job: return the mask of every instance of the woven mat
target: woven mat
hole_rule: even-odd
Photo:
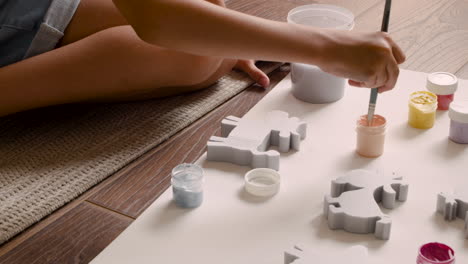
[[[6,241],[84,192],[152,148],[159,144],[251,85],[252,81],[243,73],[233,72],[220,79],[218,83],[207,89],[187,95],[143,102],[86,106],[68,106],[54,107],[0,118],[0,245]],[[270,72],[280,65],[270,63],[261,68],[266,72]]]

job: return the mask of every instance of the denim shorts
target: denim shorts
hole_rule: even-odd
[[[22,60],[54,49],[59,41],[63,36],[64,32],[75,12],[80,0],[0,0],[0,67],[8,65]]]

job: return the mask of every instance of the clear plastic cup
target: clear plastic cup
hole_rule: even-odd
[[[291,63],[292,92],[295,97],[303,101],[316,104],[329,103],[339,100],[344,96],[344,91],[346,84],[346,79],[335,76],[322,71],[318,66],[299,63]],[[289,11],[287,19],[288,23],[292,23],[321,28],[327,28],[351,31],[354,26],[354,16],[352,12],[344,8],[338,6],[318,4],[311,4],[298,7]]]
[[[173,199],[178,206],[184,208],[193,208],[197,207],[201,205],[203,200],[203,169],[197,165],[193,164],[184,163],[177,166],[172,170],[172,177],[171,181],[173,192]]]

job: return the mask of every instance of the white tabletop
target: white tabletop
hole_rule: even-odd
[[[361,88],[347,88],[345,97],[336,103],[321,105],[308,104],[297,100],[290,94],[290,77],[286,78],[248,113],[244,118],[262,118],[266,112],[273,110],[283,110],[308,122],[308,134],[299,152],[282,153],[280,162],[281,186],[280,192],[270,199],[264,200],[253,197],[243,191],[244,175],[250,168],[225,163],[207,162],[204,155],[197,161],[205,170],[206,182],[204,188],[205,199],[201,207],[194,209],[180,209],[172,203],[172,192],[171,187],[153,203],[141,216],[102,252],[91,263],[215,263],[219,264],[262,263],[283,263],[283,252],[297,243],[325,251],[339,251],[354,245],[365,245],[369,250],[369,263],[415,263],[418,248],[424,243],[436,241],[448,244],[456,251],[457,263],[468,263],[468,240],[464,239],[463,231],[464,221],[445,222],[442,216],[435,213],[437,192],[451,192],[457,186],[468,186],[468,146],[451,142],[448,138],[449,120],[447,111],[438,112],[435,126],[428,130],[413,129],[407,125],[408,106],[407,101],[411,91],[425,90],[426,74],[402,70],[397,86],[394,91],[379,95],[376,112],[387,118],[386,150],[381,157],[374,159],[364,158],[355,154],[355,124],[357,117],[367,112],[369,90]],[[406,181],[410,184],[408,200],[392,210],[383,209],[392,219],[392,231],[389,241],[378,240],[372,234],[362,235],[330,230],[322,213],[324,195],[329,193],[331,180],[350,170],[358,168],[376,169],[382,171],[394,171],[404,176]],[[455,99],[468,99],[468,81],[461,81]]]

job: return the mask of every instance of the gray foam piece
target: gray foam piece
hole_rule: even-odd
[[[389,209],[393,209],[396,204],[396,200],[401,201],[406,201],[408,193],[408,185],[402,181],[402,178],[393,173],[389,176],[385,175],[380,175],[376,172],[361,169],[348,172],[344,176],[332,181],[331,190],[331,195],[325,196],[324,207],[324,214],[328,221],[329,228],[334,229],[342,229],[349,232],[362,234],[373,233],[379,239],[387,240],[390,236],[392,222],[389,216],[383,214],[379,207],[378,203],[382,203],[383,207]]]
[[[465,220],[465,228],[464,226],[465,234],[465,238],[468,238],[468,191],[459,189],[460,190],[455,190],[454,194],[439,193],[437,197],[437,212],[443,215],[445,220],[450,221],[454,220],[458,218]]]
[[[254,168],[269,168],[279,170],[279,152],[273,150],[266,150],[271,146],[277,146],[280,152],[288,152],[290,149],[299,150],[301,141],[306,137],[307,126],[305,122],[301,122],[297,117],[289,117],[288,113],[281,111],[273,111],[268,113],[265,119],[261,120],[252,120],[229,116],[222,120],[221,125],[221,137],[212,136],[207,143],[207,159],[211,161],[220,161],[233,163],[238,165],[247,166]]]
[[[305,264],[316,263],[325,264],[348,263],[357,263],[364,264],[368,263],[368,251],[366,247],[360,246],[353,246],[349,248],[338,253],[334,251],[332,252],[325,252],[317,250],[313,248],[307,248],[301,245],[297,245],[290,249],[285,251],[284,256],[284,264]]]

